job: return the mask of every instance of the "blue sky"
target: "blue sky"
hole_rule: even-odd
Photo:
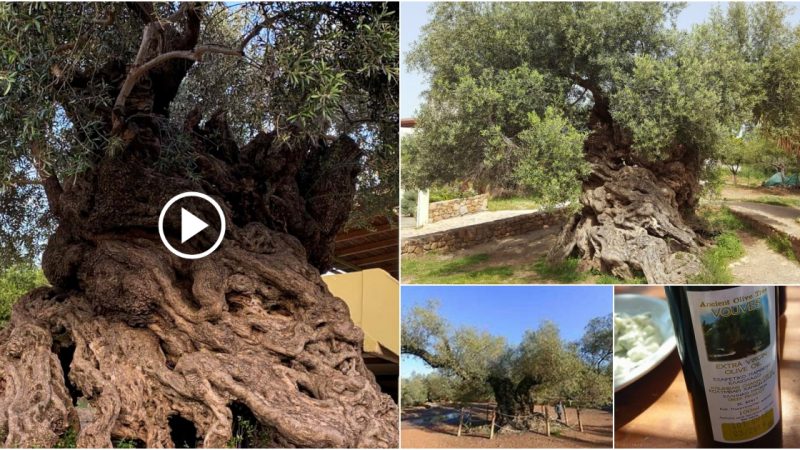
[[[412,44],[418,37],[421,29],[428,21],[427,9],[431,2],[409,2],[405,1],[400,4],[401,18],[401,95],[400,114],[402,118],[413,117],[421,101],[421,94],[426,88],[426,82],[422,74],[408,70],[404,63],[405,55],[411,48]],[[722,5],[726,8],[727,2],[690,2],[678,17],[678,28],[686,30],[690,29],[692,25],[703,22],[707,17],[711,9],[716,5]],[[791,3],[795,10],[789,20],[794,24],[800,23],[800,3],[796,2]]]
[[[576,341],[583,335],[585,326],[592,318],[612,313],[612,290],[610,286],[402,286],[402,312],[404,316],[413,306],[423,305],[432,297],[440,301],[439,314],[453,326],[472,326],[495,335],[505,336],[509,343],[515,344],[520,342],[526,330],[536,329],[543,320],[551,320],[559,326],[563,340]],[[412,372],[425,373],[431,370],[418,357],[402,356],[401,377],[408,377]]]

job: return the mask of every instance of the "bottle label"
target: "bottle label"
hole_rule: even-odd
[[[775,287],[753,286],[741,286],[735,288],[713,291],[687,291],[688,303],[694,330],[714,440],[719,442],[734,443],[757,439],[770,431],[779,422],[781,413],[779,399],[776,312],[776,291]]]

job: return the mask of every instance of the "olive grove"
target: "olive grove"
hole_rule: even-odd
[[[418,357],[437,372],[426,377],[413,377],[407,387],[405,379],[403,397],[414,403],[431,396],[430,387],[433,383],[438,390],[433,396],[439,401],[481,401],[494,400],[497,404],[498,424],[524,430],[533,429],[537,415],[536,405],[553,405],[559,401],[569,402],[579,408],[604,407],[612,403],[611,385],[612,326],[610,316],[598,317],[587,324],[583,338],[578,342],[568,342],[561,338],[558,326],[548,321],[541,323],[537,329],[527,331],[518,345],[509,345],[505,338],[468,327],[455,328],[437,313],[438,304],[433,300],[422,306],[415,306],[404,315],[402,327],[402,354]]]

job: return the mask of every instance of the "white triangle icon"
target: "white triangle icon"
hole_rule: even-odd
[[[203,221],[193,214],[181,207],[181,243],[185,243],[185,242],[209,226]]]

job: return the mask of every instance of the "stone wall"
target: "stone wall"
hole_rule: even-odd
[[[767,237],[771,236],[775,236],[781,239],[787,239],[791,245],[792,251],[797,259],[800,260],[800,237],[794,235],[780,228],[769,223],[769,219],[764,216],[740,210],[734,207],[729,207],[729,211],[755,231]]]
[[[428,223],[431,223],[446,219],[484,211],[487,209],[488,201],[488,193],[461,199],[456,199],[429,203],[429,218]]]
[[[488,242],[495,241],[502,238],[526,233],[555,226],[561,226],[567,218],[562,210],[551,212],[536,212],[452,229],[429,234],[411,237],[404,239],[401,245],[401,254],[406,255],[420,255],[430,251],[436,251],[449,252]]]

